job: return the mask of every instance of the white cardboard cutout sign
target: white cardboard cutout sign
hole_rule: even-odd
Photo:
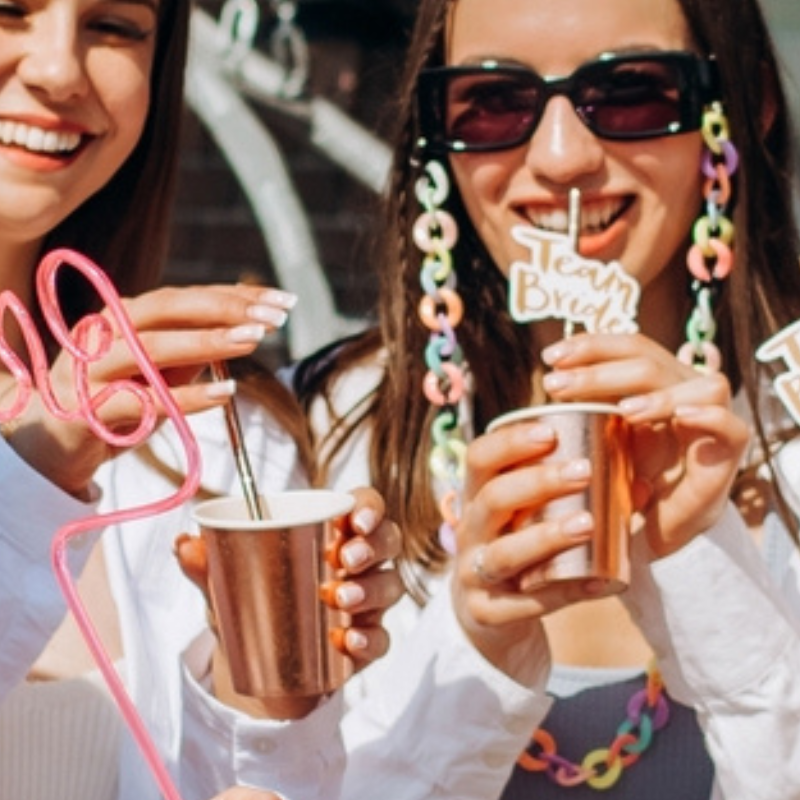
[[[626,272],[619,262],[605,262],[586,258],[575,252],[567,235],[543,231],[526,225],[519,225],[511,229],[512,238],[530,249],[530,260],[512,262],[509,275],[509,310],[513,319],[522,323],[545,319],[561,319],[568,323],[582,324],[588,332],[632,333],[638,330],[636,320],[640,291],[639,283]]]
[[[797,320],[773,336],[759,347],[756,352],[756,358],[762,362],[768,362],[780,357],[784,359],[788,368],[787,372],[776,377],[773,385],[777,395],[797,425],[800,425],[800,320]]]

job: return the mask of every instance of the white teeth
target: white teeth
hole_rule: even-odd
[[[583,207],[581,211],[581,232],[585,233],[601,231],[614,219],[624,205],[621,200],[608,200],[602,202]],[[549,211],[529,211],[529,220],[536,227],[553,232],[566,233],[568,229],[569,219],[567,209],[553,209]]]
[[[555,232],[567,232],[569,219],[567,211],[562,209],[555,209],[548,212],[537,213],[531,214],[531,222],[537,227]]]
[[[70,132],[60,132],[48,130],[18,122],[8,121],[1,121],[0,126],[0,142],[4,145],[17,145],[33,152],[54,153],[69,153],[75,150],[81,143],[81,134]]]

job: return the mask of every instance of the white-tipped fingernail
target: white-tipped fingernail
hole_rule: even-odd
[[[288,310],[293,308],[299,299],[296,294],[283,290],[271,288],[264,291],[259,298],[259,302],[269,305],[276,305]]]
[[[227,380],[213,382],[206,385],[206,393],[208,397],[212,399],[227,398],[235,395],[237,386],[235,379],[225,379]]]
[[[351,629],[347,631],[346,638],[346,642],[348,650],[353,651],[365,650],[368,645],[368,640],[364,633]]]
[[[344,583],[336,590],[336,599],[339,607],[345,609],[356,605],[364,601],[366,596],[364,589],[359,584],[353,583]]]
[[[263,339],[266,333],[266,328],[262,325],[241,325],[228,330],[226,336],[230,342],[239,344],[250,343],[258,343]]]
[[[344,545],[340,552],[340,556],[346,568],[350,570],[356,569],[366,563],[372,557],[373,553],[371,549],[364,541],[354,540]]]
[[[591,474],[591,462],[585,458],[577,458],[562,465],[559,471],[562,479],[566,481],[582,481],[587,479]]]
[[[373,531],[377,523],[377,515],[373,509],[365,507],[358,510],[353,517],[353,526],[360,532],[367,535]]]
[[[563,521],[562,526],[562,532],[568,536],[582,536],[592,531],[594,526],[592,514],[588,512],[579,512],[579,513]]]
[[[257,321],[276,327],[282,327],[288,318],[288,314],[286,310],[267,305],[252,305],[247,310],[248,316]]]

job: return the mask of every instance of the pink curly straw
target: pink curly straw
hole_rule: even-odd
[[[73,357],[75,386],[79,408],[70,411],[61,405],[51,390],[47,359],[33,320],[18,298],[8,290],[0,294],[0,324],[7,309],[15,316],[23,334],[39,393],[49,411],[59,419],[71,421],[82,419],[97,437],[115,447],[129,447],[144,441],[154,429],[158,417],[150,390],[176,428],[185,449],[187,461],[186,479],[176,493],[164,499],[138,507],[89,517],[66,524],[57,531],[51,547],[51,559],[56,578],[81,632],[164,797],[168,800],[182,800],[133,702],[125,689],[81,600],[67,563],[67,547],[69,540],[87,531],[165,512],[189,500],[196,492],[200,479],[200,457],[197,443],[158,369],[149,358],[111,282],[102,270],[88,258],[74,251],[62,249],[53,251],[42,259],[37,272],[37,292],[45,319],[56,340]],[[84,275],[99,293],[107,309],[105,314],[87,314],[70,332],[59,307],[56,289],[56,274],[61,264],[68,264]],[[107,353],[113,341],[114,330],[109,317],[117,323],[119,333],[129,346],[147,383],[124,380],[112,382],[94,395],[89,390],[88,367]],[[109,430],[96,414],[109,399],[121,392],[128,392],[138,400],[141,410],[140,424],[131,432],[123,435]],[[17,396],[9,408],[0,410],[0,422],[12,419],[24,410],[32,393],[31,373],[0,335],[0,357],[17,381]]]

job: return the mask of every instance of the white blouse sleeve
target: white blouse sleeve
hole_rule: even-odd
[[[443,585],[422,613],[412,631],[394,644],[388,656],[367,668],[365,676],[354,679],[348,690],[360,689],[360,695],[346,715],[343,726],[348,758],[342,800],[359,800],[379,794],[392,800],[483,799],[499,796],[516,760],[529,741],[529,737],[550,709],[551,700],[544,691],[550,668],[549,652],[543,640],[540,647],[521,642],[531,663],[531,674],[536,676],[531,687],[519,685],[486,661],[467,639],[454,616],[448,584]]]
[[[335,694],[303,719],[290,721],[258,720],[219,703],[202,684],[202,675],[196,672],[208,664],[214,636],[207,632],[192,644],[184,655],[183,685],[184,733],[181,744],[180,785],[185,800],[204,800],[227,787],[239,785],[270,790],[293,800],[330,800],[339,796],[345,757],[339,725],[343,701],[340,693]]]
[[[731,504],[717,526],[669,557],[649,562],[643,536],[634,541],[634,576],[625,602],[653,646],[667,686],[673,696],[696,709],[717,771],[717,779],[726,798],[752,797],[761,800],[782,800],[800,796],[800,679],[800,624],[794,611],[777,590],[738,512]]]
[[[61,490],[30,467],[4,440],[0,437],[0,486],[4,487],[0,506],[0,699],[26,676],[31,666],[65,615],[66,605],[56,580],[50,560],[50,545],[56,533],[63,525],[93,513],[95,505],[81,502]],[[72,543],[69,553],[69,563],[73,574],[78,574],[87,561],[96,537],[90,533],[86,538]]]

